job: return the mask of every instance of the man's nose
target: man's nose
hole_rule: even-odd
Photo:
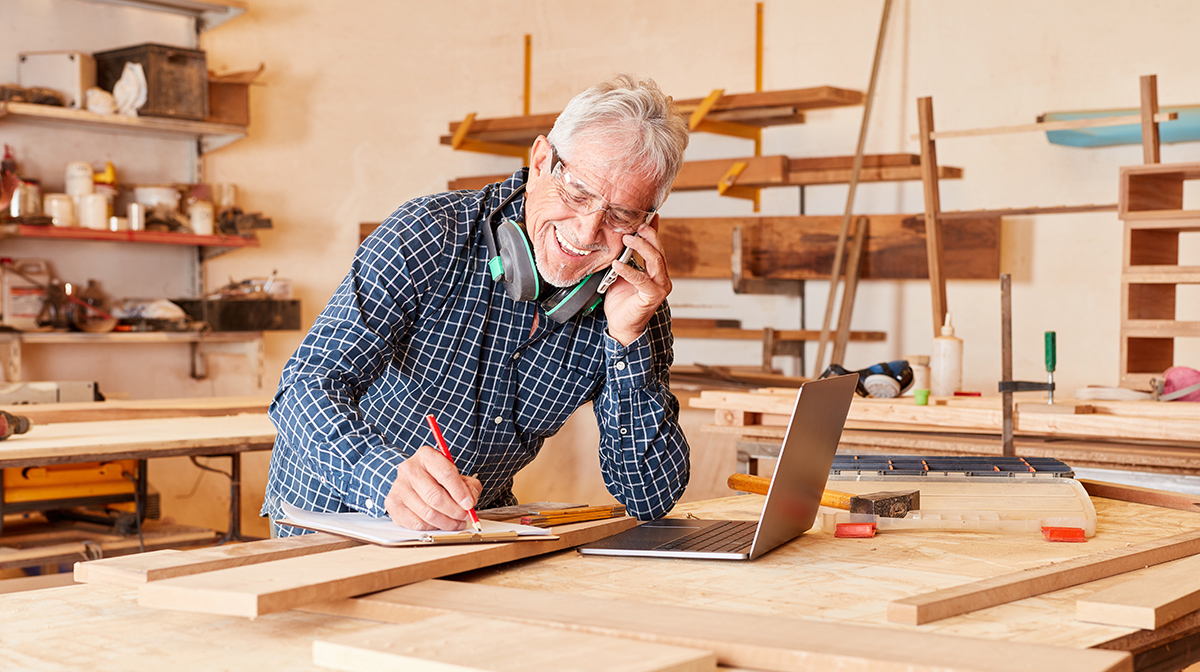
[[[587,213],[578,215],[581,223],[580,229],[581,243],[590,244],[598,239],[604,240],[605,234],[607,211],[606,207],[602,207]]]

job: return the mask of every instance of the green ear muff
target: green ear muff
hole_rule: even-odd
[[[499,250],[498,256],[503,266],[503,273],[502,277],[506,291],[514,300],[524,301],[537,299],[541,291],[541,280],[537,271],[531,244],[523,228],[512,220],[506,219],[496,229],[496,239]]]

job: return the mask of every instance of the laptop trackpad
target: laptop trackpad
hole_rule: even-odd
[[[618,535],[587,544],[591,548],[607,548],[612,547],[621,548],[652,549],[658,546],[712,525],[712,520],[662,519],[639,524],[639,526],[625,531]],[[619,541],[607,543],[618,537]]]

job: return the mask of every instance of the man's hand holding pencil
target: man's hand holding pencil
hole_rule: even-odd
[[[460,475],[448,453],[448,447],[443,450],[424,445],[398,466],[396,479],[385,499],[385,508],[394,522],[403,527],[415,530],[462,530],[469,526],[481,532],[477,517],[472,520],[475,505],[482,490],[482,484],[476,477]],[[435,440],[444,446],[440,431],[435,431]],[[431,421],[431,428],[436,426],[436,421]]]

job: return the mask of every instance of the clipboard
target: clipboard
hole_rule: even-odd
[[[332,513],[311,512],[281,501],[284,516],[275,522],[305,529],[322,532],[386,547],[401,547],[550,540],[559,539],[547,529],[524,525],[493,521],[480,521],[484,529],[482,535],[471,530],[453,531],[427,531],[413,530],[396,525],[390,518],[376,518],[360,512]]]

